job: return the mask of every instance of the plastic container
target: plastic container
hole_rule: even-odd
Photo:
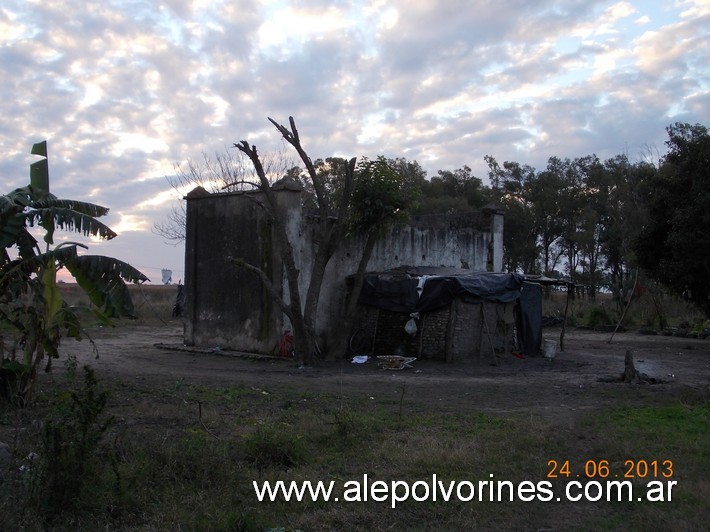
[[[543,342],[543,351],[544,357],[550,359],[554,359],[556,355],[556,342],[553,340],[549,340],[545,339]]]

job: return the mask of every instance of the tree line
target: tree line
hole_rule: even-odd
[[[399,215],[474,211],[492,205],[504,212],[504,270],[512,272],[538,274],[570,280],[592,297],[600,291],[612,292],[619,302],[632,289],[639,273],[685,296],[707,312],[710,308],[710,132],[701,124],[676,123],[667,127],[666,153],[656,161],[645,160],[633,161],[624,153],[602,161],[595,154],[574,158],[549,157],[545,168],[539,169],[514,161],[499,162],[491,154],[484,157],[488,167],[487,184],[467,166],[454,170],[440,170],[431,178],[418,162],[399,158],[377,158],[378,164],[387,163],[390,176],[397,175],[397,195],[409,198]],[[349,162],[339,158],[316,159],[308,173],[281,155],[270,158],[267,173],[276,176],[287,175],[304,186],[304,206],[315,211],[338,201],[342,193]],[[228,166],[218,155],[216,167],[210,167],[209,157],[201,167],[190,164],[187,171],[167,179],[173,187],[210,183],[212,192],[239,189],[251,182],[250,167],[236,159]],[[172,213],[177,222],[156,227],[157,232],[168,238],[170,227],[173,240],[182,238],[180,211]],[[322,184],[322,198],[318,200],[312,177],[315,173]]]
[[[592,298],[600,291],[611,291],[619,301],[635,286],[638,275],[661,283],[706,311],[710,311],[710,135],[707,128],[699,124],[675,123],[668,127],[667,153],[656,162],[646,160],[632,161],[624,153],[603,161],[594,155],[573,158],[550,157],[545,168],[539,169],[513,161],[498,162],[494,156],[486,156],[489,186],[466,166],[453,171],[441,170],[430,179],[416,162],[394,160],[393,164],[414,177],[421,192],[415,213],[464,212],[492,204],[504,211],[504,270],[567,279],[579,286]]]

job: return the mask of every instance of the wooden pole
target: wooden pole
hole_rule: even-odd
[[[634,296],[636,289],[637,282],[638,276],[638,267],[635,274],[635,278],[630,297],[628,302],[623,312],[621,317],[614,330],[611,336],[607,342],[609,345],[612,341],[614,336],[618,330],[621,325],[630,306]]]
[[[560,351],[564,352],[564,339],[566,328],[567,320],[569,305],[571,297],[571,291],[575,285],[572,283],[567,283],[567,294],[563,320],[562,329],[560,335],[560,341],[559,339],[560,347]]]
[[[491,352],[493,357],[494,365],[498,365],[494,346],[486,318],[485,313],[485,302],[482,302],[481,305],[482,317],[486,332],[491,348]]]
[[[452,348],[453,339],[455,334],[454,330],[456,318],[456,299],[449,304],[449,317],[447,323],[447,327],[445,335],[445,362],[452,362],[454,358],[454,354]]]

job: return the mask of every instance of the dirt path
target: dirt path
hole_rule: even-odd
[[[565,423],[573,420],[578,412],[605,404],[644,404],[657,398],[707,395],[710,391],[710,341],[629,333],[617,334],[611,344],[607,343],[610,334],[585,331],[570,331],[565,338],[566,352],[557,353],[556,359],[504,357],[496,367],[485,360],[479,363],[453,364],[431,361],[415,361],[412,369],[397,371],[381,370],[376,363],[353,364],[345,360],[327,362],[312,368],[299,368],[289,360],[251,359],[208,350],[197,352],[160,348],[155,345],[182,346],[182,328],[174,324],[160,327],[125,327],[95,332],[94,337],[101,358],[95,359],[89,342],[65,341],[62,352],[75,354],[79,363],[92,365],[100,376],[165,384],[178,381],[215,386],[249,386],[264,389],[284,388],[371,397],[398,399],[404,394],[404,401],[409,408],[470,409],[491,413],[533,414]],[[635,386],[605,381],[620,377],[624,367],[624,353],[631,349],[638,369],[663,383]],[[554,338],[560,331],[545,329],[545,337]]]

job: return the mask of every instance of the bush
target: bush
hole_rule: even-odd
[[[49,517],[75,505],[90,481],[103,476],[101,471],[106,465],[98,460],[98,453],[103,435],[112,421],[112,418],[103,419],[108,393],[98,388],[98,382],[92,369],[85,365],[83,385],[79,390],[66,392],[60,395],[56,408],[56,414],[45,423],[40,448],[38,470],[35,474],[37,501],[43,513]]]
[[[605,325],[611,325],[615,323],[613,316],[603,307],[594,307],[590,309],[587,320],[587,325],[591,327],[595,327]]]
[[[293,433],[288,425],[275,426],[260,424],[255,432],[248,436],[245,442],[246,457],[259,469],[264,469],[270,467],[283,467],[288,468],[303,463],[307,455],[305,447],[301,438]]]

